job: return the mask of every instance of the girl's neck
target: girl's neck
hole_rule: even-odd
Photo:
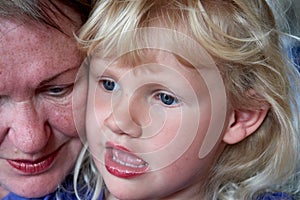
[[[204,193],[200,192],[201,188],[201,185],[197,184],[196,184],[186,188],[185,188],[181,190],[166,197],[160,198],[158,199],[161,200],[180,200],[184,199],[195,200],[205,200]],[[109,193],[109,192],[106,188],[105,195],[105,200],[120,200],[117,198]]]

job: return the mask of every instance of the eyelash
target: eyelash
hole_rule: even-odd
[[[175,106],[180,102],[178,98],[174,95],[167,92],[161,91],[157,91],[159,92],[155,92],[154,98],[159,101],[166,106],[171,107],[171,106]],[[99,84],[100,84],[102,88],[108,92],[112,92],[120,89],[120,87],[118,83],[112,79],[108,78],[101,78],[103,79],[99,80]]]
[[[0,106],[3,105],[7,100],[8,102],[9,97],[5,95],[0,95]]]
[[[99,81],[99,82],[106,91],[110,91],[110,92],[114,90],[116,90],[115,86],[116,88],[116,85],[118,90],[120,88],[118,84],[116,83],[117,82],[111,79],[103,79]]]
[[[155,95],[155,99],[159,101],[163,104],[167,106],[175,106],[180,102],[178,98],[171,94],[164,92],[160,91],[162,92],[157,92]]]
[[[73,89],[74,84],[70,84],[66,85],[60,85],[48,86],[44,86],[41,90],[41,92],[49,96],[54,97],[61,98],[59,97],[64,97],[71,93]]]

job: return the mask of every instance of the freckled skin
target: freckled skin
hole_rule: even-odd
[[[43,196],[54,191],[58,184],[62,182],[66,175],[70,172],[73,167],[81,147],[81,142],[77,134],[72,114],[72,84],[75,79],[77,71],[82,61],[83,57],[77,49],[75,40],[71,37],[53,28],[40,24],[29,23],[23,24],[19,22],[6,19],[0,17],[0,53],[1,57],[0,62],[0,187],[0,199],[10,191],[25,197],[38,197]],[[23,174],[8,164],[7,159],[14,160],[36,160],[45,157],[60,148],[57,156],[50,168],[45,171],[35,174]],[[70,29],[75,27],[69,24]],[[54,89],[59,86],[59,90]]]

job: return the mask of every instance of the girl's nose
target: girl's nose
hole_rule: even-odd
[[[104,124],[111,130],[115,133],[118,134],[126,134],[130,136],[131,137],[140,137],[142,134],[142,124],[143,126],[142,117],[143,114],[140,103],[138,103],[140,100],[136,98],[127,98],[123,96],[113,103],[111,111],[106,119],[104,120]]]

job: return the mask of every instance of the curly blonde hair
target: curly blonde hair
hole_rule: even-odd
[[[142,0],[116,0],[112,1],[97,1],[91,16],[81,30],[78,39],[81,48],[89,55],[100,53],[104,56],[120,51],[124,52],[124,48],[129,50],[132,46],[138,44],[131,41],[143,41],[137,35],[133,34],[130,40],[121,40],[120,35],[125,32],[147,27],[162,26],[169,29],[182,31],[198,42],[212,57],[221,73],[226,89],[229,107],[238,110],[255,110],[267,105],[270,109],[264,121],[258,130],[242,142],[232,145],[227,145],[211,172],[210,181],[206,186],[206,199],[228,200],[233,199],[252,199],[265,192],[275,190],[275,186],[283,183],[290,177],[295,170],[298,154],[298,133],[294,121],[299,121],[299,115],[293,115],[292,109],[299,113],[295,98],[299,83],[298,76],[292,67],[288,66],[287,61],[281,53],[281,45],[272,12],[265,0]],[[254,90],[256,95],[249,95],[249,90]],[[293,91],[290,81],[296,83]],[[94,193],[96,197],[99,191]]]

